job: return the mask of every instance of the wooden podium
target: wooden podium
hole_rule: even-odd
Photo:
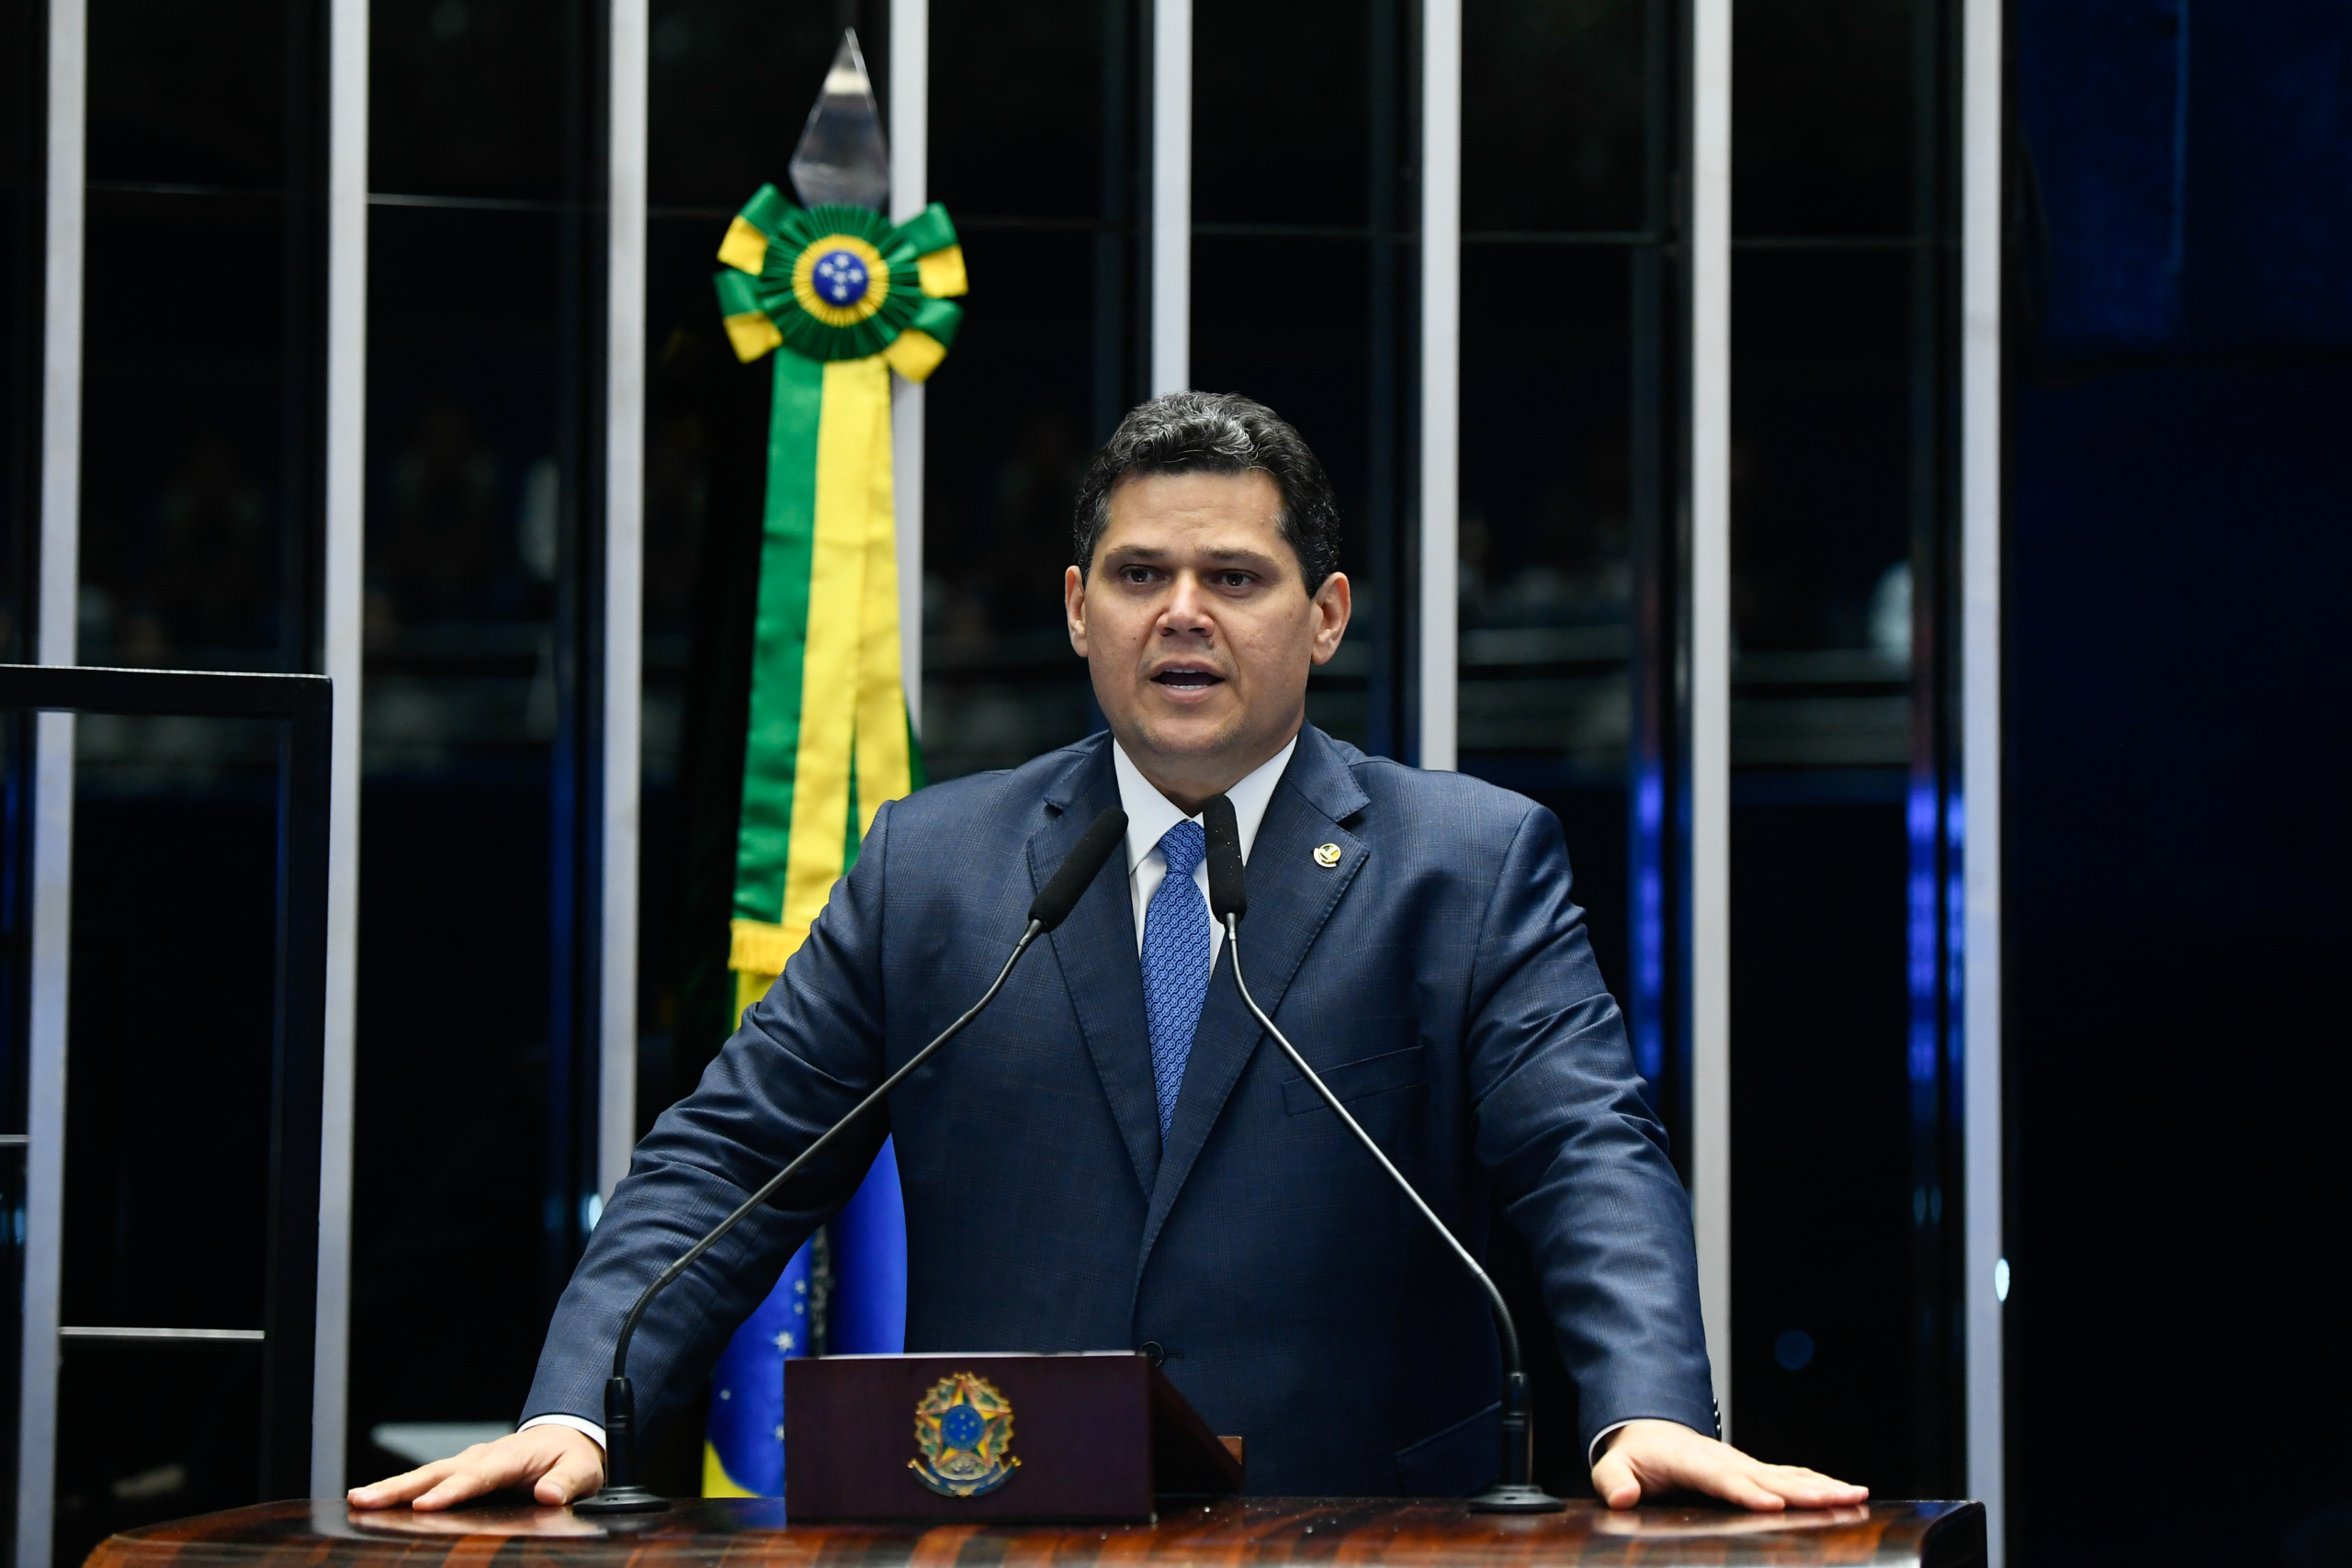
[[[540,1568],[952,1568],[958,1564],[1051,1563],[1054,1568],[1259,1568],[1344,1562],[1354,1568],[1566,1568],[1570,1565],[1857,1563],[1962,1568],[1984,1562],[1984,1512],[1974,1503],[1883,1503],[1831,1510],[1757,1516],[1713,1506],[1650,1506],[1614,1514],[1587,1500],[1552,1516],[1475,1516],[1453,1500],[1234,1498],[1163,1508],[1156,1523],[1121,1526],[906,1525],[789,1525],[780,1500],[686,1500],[660,1514],[591,1519],[562,1509],[498,1502],[435,1514],[351,1512],[340,1502],[268,1504],[128,1532],[105,1540],[87,1560],[87,1568],[486,1568],[492,1559]]]

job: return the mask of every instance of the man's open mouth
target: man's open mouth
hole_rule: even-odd
[[[1204,687],[1221,682],[1224,678],[1209,671],[1193,669],[1171,669],[1161,671],[1150,678],[1154,682],[1167,686],[1190,689]]]

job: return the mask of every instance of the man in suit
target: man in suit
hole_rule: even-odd
[[[557,1311],[518,1433],[351,1495],[355,1505],[438,1507],[508,1484],[561,1503],[600,1483],[602,1387],[619,1319],[650,1279],[967,1006],[1002,964],[1034,894],[1102,808],[1122,805],[1130,822],[1124,866],[1105,871],[978,1021],[769,1207],[745,1222],[653,1305],[631,1348],[641,1419],[674,1417],[797,1246],[854,1191],[887,1133],[895,1133],[909,1235],[910,1350],[1151,1348],[1216,1430],[1247,1437],[1251,1490],[1298,1495],[1464,1495],[1496,1473],[1498,1346],[1481,1292],[1247,1015],[1206,903],[1200,808],[1221,793],[1236,806],[1251,894],[1240,941],[1252,991],[1453,1231],[1477,1250],[1496,1199],[1526,1240],[1579,1405],[1596,1488],[1613,1506],[1687,1487],[1760,1508],[1854,1503],[1863,1492],[1809,1471],[1763,1464],[1716,1440],[1686,1198],[1639,1092],[1620,1017],[1591,957],[1557,819],[1526,799],[1472,779],[1369,758],[1304,723],[1307,673],[1337,651],[1351,612],[1329,481],[1295,430],[1244,398],[1182,392],[1136,409],[1096,459],[1080,496],[1065,609],[1110,730],[1005,773],[948,782],[885,807],[804,945],[689,1097],[665,1112],[636,1153]]]

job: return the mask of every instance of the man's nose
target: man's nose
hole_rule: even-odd
[[[1174,577],[1170,598],[1160,618],[1161,635],[1212,634],[1216,624],[1208,612],[1208,598],[1204,586],[1194,572],[1180,571]]]

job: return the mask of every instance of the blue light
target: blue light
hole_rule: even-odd
[[[1778,1364],[1786,1371],[1796,1371],[1808,1365],[1815,1354],[1815,1345],[1811,1336],[1802,1329],[1792,1328],[1782,1332],[1774,1342],[1774,1358]]]
[[[1915,1118],[1930,1119],[1934,1116],[1939,1041],[1939,978],[1942,964],[1937,832],[1939,815],[1935,781],[1931,777],[1914,777],[1906,799],[1910,865],[1907,878],[1909,1030],[1907,1067],[1912,1085]]]
[[[1664,784],[1661,771],[1654,762],[1645,762],[1637,775],[1634,790],[1633,980],[1630,1012],[1636,1068],[1647,1085],[1655,1086],[1662,1073],[1664,1051],[1663,1010],[1666,941],[1663,856]]]
[[[1961,1082],[1964,1047],[1963,1016],[1964,981],[1965,888],[1962,849],[1965,834],[1965,812],[1962,793],[1954,788],[1946,798],[1945,834],[1947,847],[1945,947],[1947,1005],[1947,1058],[1952,1083]]]

